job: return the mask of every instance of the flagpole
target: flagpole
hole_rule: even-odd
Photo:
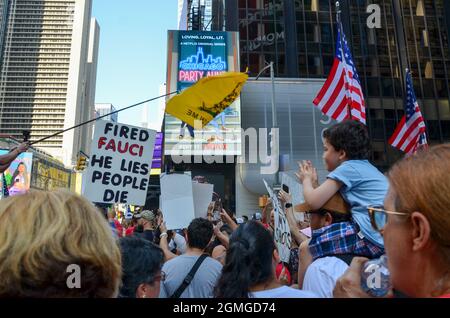
[[[344,88],[346,93],[348,114],[349,118],[352,119],[351,106],[351,96],[349,96],[348,91],[348,87],[349,81],[348,77],[347,66],[344,49],[344,44],[343,40],[344,32],[342,23],[341,19],[341,15],[340,4],[338,0],[336,3],[336,18],[338,25],[340,33],[340,45],[342,61],[344,65]]]
[[[66,129],[40,139],[36,141],[30,143],[30,146],[46,140],[53,137],[61,134],[68,131],[85,125],[101,119],[108,116],[118,113],[123,111],[143,104],[152,101],[178,93],[178,91],[175,91],[170,93],[166,94],[137,103],[132,105],[115,111],[101,116],[87,121]]]

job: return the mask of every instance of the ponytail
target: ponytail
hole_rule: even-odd
[[[222,270],[222,274],[216,287],[216,297],[221,298],[248,298],[248,291],[251,284],[251,275],[249,266],[251,266],[251,260],[249,256],[248,250],[243,242],[237,241],[230,244],[229,248],[226,255],[226,262]]]

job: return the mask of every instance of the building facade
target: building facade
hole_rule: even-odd
[[[9,10],[9,1],[11,0],[3,0],[1,1],[0,2],[0,67],[1,65],[1,59],[3,48],[5,35],[7,19]]]
[[[321,161],[321,131],[334,122],[314,109],[312,101],[328,76],[334,60],[336,41],[336,9],[334,0],[241,0],[211,1],[212,23],[206,29],[205,18],[198,17],[198,1],[189,0],[187,4],[187,25],[189,30],[238,31],[240,36],[240,59],[241,71],[249,70],[251,78],[241,93],[242,113],[242,128],[256,127],[269,129],[273,126],[272,117],[276,116],[280,132],[280,155],[290,157],[291,168],[283,170],[280,164],[279,181],[293,180],[294,188],[296,183],[293,174],[296,160],[309,159],[320,169]],[[387,143],[404,113],[405,83],[405,68],[412,70],[415,91],[426,122],[429,144],[450,142],[450,108],[449,104],[450,66],[450,1],[442,0],[340,0],[342,22],[360,78],[366,102],[368,127],[372,142],[371,161],[384,172],[403,155]],[[262,178],[276,186],[273,176],[261,174],[261,165],[239,164],[218,165],[191,165],[183,168],[193,171],[193,175],[206,174],[205,169],[219,171],[230,180],[216,182],[229,188],[230,205],[238,215],[247,214],[258,211],[258,196],[266,192],[262,183]],[[271,107],[271,88],[268,71],[256,82],[254,78],[270,61],[275,63],[275,115]],[[367,22],[374,9],[379,13],[379,28],[370,28]],[[319,173],[322,178],[327,174],[324,170]]]
[[[450,109],[449,105],[450,65],[450,42],[448,37],[450,30],[450,1],[440,0],[341,0],[342,19],[346,35],[352,50],[355,63],[361,80],[367,108],[368,126],[372,141],[372,161],[384,171],[402,155],[387,143],[403,113],[405,90],[405,68],[412,70],[415,91],[426,121],[428,137],[431,144],[441,143],[450,141]],[[224,11],[227,31],[240,31],[241,65],[242,72],[248,67],[250,72],[254,77],[269,61],[275,62],[275,76],[285,78],[327,78],[334,59],[336,32],[336,16],[335,1],[323,0],[228,0]],[[369,15],[367,9],[370,4],[376,4],[380,10],[381,28],[369,28],[367,22]]]
[[[98,43],[98,24],[91,20],[92,0],[10,0],[8,8],[9,13],[5,32],[0,75],[0,133],[20,138],[24,130],[31,131],[31,140],[35,141],[77,124],[93,116],[95,83]],[[68,166],[73,165],[79,150],[86,152],[91,135],[86,129],[76,129],[40,142],[36,146],[48,152]]]
[[[224,31],[225,16],[224,13],[226,0],[179,0],[178,22],[179,30],[187,30],[220,31]]]
[[[97,103],[96,102],[95,107],[96,118],[101,117],[99,116],[104,116],[113,112],[117,110],[116,109],[112,104],[108,103]],[[118,113],[102,118],[104,120],[112,121],[117,123],[118,121]]]

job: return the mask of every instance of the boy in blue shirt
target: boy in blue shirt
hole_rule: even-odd
[[[324,132],[324,150],[323,157],[326,168],[330,172],[325,182],[318,187],[317,174],[310,161],[304,161],[300,164],[300,168],[297,175],[302,183],[305,202],[314,210],[323,206],[338,190],[352,209],[352,221],[335,224],[331,228],[321,232],[313,233],[309,246],[312,260],[329,255],[344,254],[350,254],[372,258],[380,257],[384,252],[383,240],[380,234],[372,228],[367,209],[368,205],[382,205],[388,189],[388,183],[386,177],[368,161],[370,149],[370,140],[365,126],[357,121],[348,120],[333,126]]]

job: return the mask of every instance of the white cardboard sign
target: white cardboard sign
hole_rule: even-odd
[[[100,120],[96,122],[94,137],[91,148],[91,154],[87,171],[84,195],[93,202],[114,204],[115,203],[138,205],[143,206],[145,204],[156,135],[156,131],[107,121]]]
[[[160,200],[161,210],[163,214],[167,229],[171,230],[187,228],[191,221],[195,218],[192,181],[190,174],[162,174],[160,177],[161,193]]]
[[[196,218],[200,217],[205,218],[207,217],[207,213],[208,207],[211,202],[212,198],[214,185],[212,184],[207,184],[194,182],[192,183],[194,203],[195,215]]]
[[[281,261],[288,263],[290,258],[290,250],[292,239],[288,222],[285,214],[283,210],[277,197],[274,192],[269,186],[265,180],[263,180],[272,202],[274,207],[275,215],[274,238],[275,242],[277,245]]]

